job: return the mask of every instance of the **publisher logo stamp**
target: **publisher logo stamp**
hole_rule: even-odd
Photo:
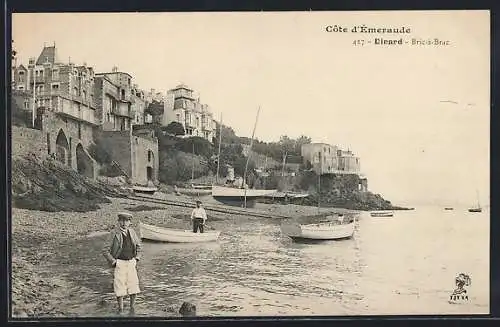
[[[455,283],[456,287],[453,292],[450,296],[450,301],[457,302],[469,301],[469,297],[468,294],[467,289],[471,284],[471,279],[469,275],[462,273],[460,273],[455,279]]]

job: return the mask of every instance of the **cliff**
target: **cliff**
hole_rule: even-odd
[[[336,175],[332,174],[322,175],[319,183],[318,177],[314,172],[308,171],[303,171],[296,174],[296,176],[280,177],[277,176],[260,179],[256,186],[268,188],[276,188],[280,190],[284,190],[309,193],[309,197],[299,200],[302,205],[318,206],[318,199],[322,207],[334,207],[355,210],[405,210],[406,208],[395,206],[389,201],[385,199],[380,195],[369,192],[363,192],[359,190],[360,178],[356,175]]]

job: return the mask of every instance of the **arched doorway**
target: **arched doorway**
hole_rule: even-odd
[[[76,148],[76,157],[77,169],[78,173],[87,177],[92,178],[94,177],[93,164],[91,157],[88,154],[84,149],[80,142]]]
[[[61,129],[58,134],[56,140],[56,159],[62,163],[66,165],[70,165],[71,161],[70,162],[71,157],[70,148],[68,141],[65,134],[62,129]]]
[[[147,157],[146,174],[148,182],[154,180],[154,162],[155,164],[154,157],[154,153],[152,150],[148,150],[147,153],[148,153]]]

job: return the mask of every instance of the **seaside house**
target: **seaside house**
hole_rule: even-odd
[[[311,168],[318,174],[354,174],[359,175],[360,169],[360,159],[354,155],[352,151],[345,151],[338,148],[337,146],[324,143],[311,143],[301,145],[301,153],[304,165],[310,164]]]
[[[186,136],[196,136],[204,138],[212,143],[216,130],[216,123],[214,120],[213,115],[208,105],[200,103],[199,97],[195,96],[194,91],[185,84],[181,84],[168,91],[164,103],[164,112],[161,125],[166,126],[172,122],[179,122],[184,127]]]
[[[143,120],[146,103],[146,96],[139,90],[137,86],[132,84],[132,76],[125,72],[120,72],[115,66],[110,73],[96,73],[95,91],[96,99],[96,114],[101,127],[96,133],[96,138],[109,149],[110,155],[120,168],[134,184],[146,185],[152,182],[157,184],[159,163],[158,148],[158,141],[152,131],[146,132],[142,131],[134,132],[132,126]]]

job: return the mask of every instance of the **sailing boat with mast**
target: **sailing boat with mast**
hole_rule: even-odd
[[[297,242],[320,241],[335,240],[348,239],[352,237],[354,233],[355,223],[355,218],[346,221],[345,217],[341,214],[335,216],[331,215],[326,216],[324,220],[318,223],[306,224],[300,224],[296,222],[292,223],[282,223],[280,227],[282,233]],[[320,197],[321,195],[321,178],[323,161],[322,159],[321,152],[319,152],[320,170],[318,174],[318,214],[320,213],[321,207]]]
[[[247,184],[247,172],[253,144],[255,131],[260,110],[259,106],[254,126],[245,168],[241,187],[235,187],[215,185],[212,186],[212,197],[216,200],[227,205],[242,207],[246,208],[254,206],[257,199],[271,194],[277,191],[276,189],[272,190],[248,189]]]
[[[476,191],[477,202],[476,206],[468,209],[469,212],[478,213],[482,212],[482,208],[479,201],[479,193],[480,192]]]

